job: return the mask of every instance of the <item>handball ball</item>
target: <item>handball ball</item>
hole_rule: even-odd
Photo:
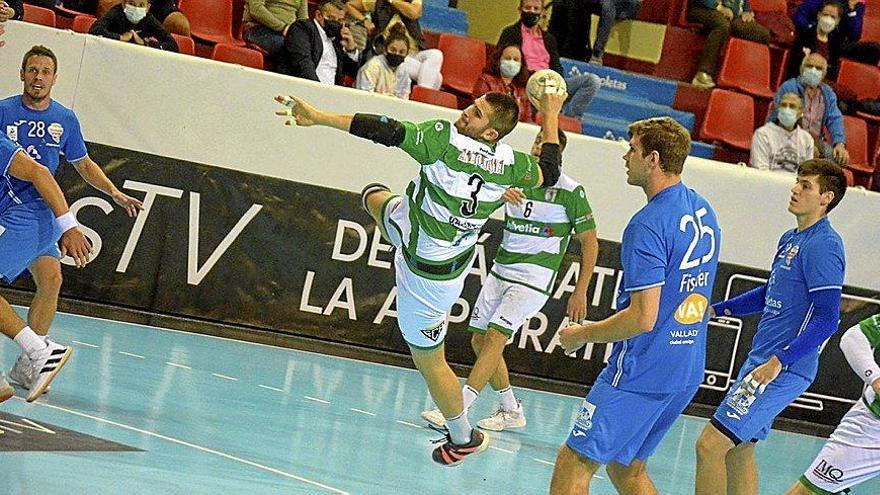
[[[532,74],[527,83],[526,89],[528,97],[531,102],[536,108],[540,108],[540,102],[541,98],[544,93],[565,95],[567,92],[567,87],[564,78],[558,73],[551,69],[543,69]]]

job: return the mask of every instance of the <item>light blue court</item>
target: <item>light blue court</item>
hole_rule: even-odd
[[[59,314],[52,336],[75,347],[73,358],[59,376],[50,393],[31,405],[16,397],[0,406],[0,472],[3,494],[87,493],[94,494],[170,493],[175,494],[291,493],[328,494],[546,494],[557,448],[564,439],[581,399],[520,389],[529,423],[525,431],[494,434],[492,448],[455,468],[443,468],[430,461],[431,440],[439,436],[425,428],[418,413],[431,404],[419,375],[411,370],[155,328]],[[648,466],[662,494],[693,494],[694,443],[705,421],[683,416]],[[822,439],[776,431],[759,449],[763,493],[779,494],[802,473],[822,444]],[[22,434],[44,439],[62,434],[58,427],[125,446],[129,451],[8,452],[1,446]],[[494,392],[481,397],[471,414],[474,421],[495,407]],[[0,364],[10,367],[19,350],[8,340],[0,344]],[[595,483],[595,493],[615,493],[604,473]],[[853,493],[880,494],[880,482],[875,481]]]

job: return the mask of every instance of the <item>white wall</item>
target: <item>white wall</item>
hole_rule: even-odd
[[[232,169],[357,192],[366,183],[379,180],[401,190],[417,169],[402,151],[389,149],[328,129],[285,128],[274,112],[278,107],[272,99],[275,94],[298,94],[317,106],[344,113],[373,112],[409,120],[457,117],[456,111],[369,94],[345,88],[329,88],[310,82],[215,62],[12,21],[7,25],[7,46],[0,50],[0,94],[7,95],[21,92],[18,71],[21,56],[33,44],[45,44],[59,55],[60,77],[53,96],[78,112],[86,138],[95,142]],[[717,210],[724,233],[722,261],[767,269],[781,232],[794,226],[794,218],[786,210],[791,178],[692,157],[685,166],[684,181],[707,197]],[[585,185],[598,220],[600,237],[618,242],[628,218],[646,201],[640,190],[625,185],[621,144],[582,136],[572,137],[564,159],[566,171]],[[846,242],[848,259],[847,284],[880,291],[876,246],[880,246],[880,195],[850,188],[843,203],[832,213],[832,221]],[[528,149],[538,127],[521,124],[506,141],[522,151]]]

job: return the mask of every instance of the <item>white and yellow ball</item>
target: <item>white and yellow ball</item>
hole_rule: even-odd
[[[565,95],[567,92],[567,87],[564,78],[557,72],[551,69],[542,69],[531,75],[527,83],[526,90],[529,99],[536,108],[540,108],[540,101],[544,93]]]

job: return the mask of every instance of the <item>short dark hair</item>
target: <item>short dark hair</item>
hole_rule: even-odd
[[[825,0],[821,6],[820,11],[824,9],[827,6],[832,6],[838,10],[838,16],[843,18],[844,13],[844,9],[842,4],[837,0]]]
[[[817,181],[820,187],[820,193],[824,193],[831,190],[834,194],[834,197],[827,207],[826,213],[830,213],[844,197],[847,186],[847,180],[842,167],[830,160],[826,159],[811,159],[804,162],[798,167],[797,176],[817,176]]]
[[[344,11],[346,10],[345,0],[318,0],[317,7],[322,13],[326,11],[328,5]]]
[[[496,92],[491,92],[484,95],[486,101],[490,106],[492,110],[492,114],[489,118],[489,126],[495,129],[499,134],[498,138],[499,140],[511,132],[515,127],[519,118],[519,107],[515,98],[504,93]]]
[[[643,158],[653,151],[657,151],[659,155],[661,168],[664,172],[678,175],[682,173],[684,162],[690,152],[691,144],[691,139],[689,131],[671,117],[660,117],[641,120],[633,123],[629,127],[630,137],[638,136],[644,152]]]
[[[52,50],[42,45],[35,45],[29,50],[25,54],[22,60],[21,70],[24,72],[26,68],[28,60],[32,57],[37,56],[44,56],[50,58],[53,62],[54,67],[53,72],[57,72],[58,67],[57,58]]]

